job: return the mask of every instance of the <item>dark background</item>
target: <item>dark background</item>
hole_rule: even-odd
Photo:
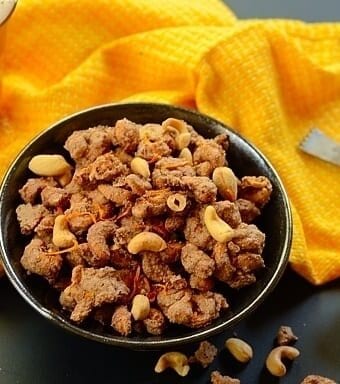
[[[288,269],[279,285],[263,304],[247,319],[231,330],[211,340],[221,350],[218,357],[208,369],[193,367],[189,376],[183,379],[171,372],[158,375],[153,373],[154,365],[160,353],[154,352],[136,352],[119,349],[84,340],[58,329],[31,309],[4,278],[0,283],[0,384],[57,384],[116,383],[167,384],[182,383],[191,384],[208,383],[210,374],[213,369],[218,369],[223,373],[240,378],[242,384],[272,384],[276,383],[297,384],[308,374],[313,373],[327,376],[340,382],[340,284],[339,280],[321,287],[314,287]],[[340,17],[340,0],[231,0],[227,2],[240,18],[257,17],[287,17],[309,21],[337,21]],[[287,375],[280,380],[269,376],[263,366],[266,355],[271,348],[278,327],[283,324],[292,326],[299,339],[295,346],[301,351],[301,355],[290,367]],[[245,339],[253,346],[255,354],[250,363],[244,366],[236,364],[222,347],[225,339],[235,334]],[[189,346],[184,352],[190,352],[197,346]]]

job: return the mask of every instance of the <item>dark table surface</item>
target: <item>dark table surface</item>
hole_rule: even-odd
[[[24,302],[7,280],[0,281],[0,384],[36,384],[137,383],[143,384],[208,383],[211,370],[218,369],[223,373],[240,378],[242,384],[269,384],[276,383],[297,384],[309,373],[324,375],[340,382],[340,280],[320,287],[314,287],[288,269],[276,288],[262,305],[247,319],[234,328],[212,339],[221,352],[208,369],[192,368],[189,376],[183,379],[171,372],[157,375],[152,372],[160,352],[136,352],[112,347],[85,340],[65,332],[51,324],[39,315]],[[340,0],[231,0],[227,2],[240,17],[283,17],[298,18],[310,21],[337,21],[340,16]],[[277,330],[280,325],[291,325],[299,338],[296,347],[301,351],[301,355],[289,368],[288,374],[280,380],[272,377],[263,368],[266,355],[272,347]],[[222,347],[225,339],[235,333],[249,342],[254,348],[254,358],[245,366],[236,364]],[[184,352],[191,352],[196,346],[188,346]]]

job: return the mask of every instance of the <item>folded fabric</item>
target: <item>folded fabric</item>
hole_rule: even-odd
[[[306,24],[298,21],[272,20],[238,20],[222,2],[215,0],[186,1],[176,0],[69,0],[59,1],[21,0],[7,26],[7,43],[0,59],[2,88],[0,103],[0,171],[1,175],[19,150],[37,133],[61,117],[84,108],[102,103],[124,101],[144,101],[163,102],[195,107],[200,111],[220,119],[254,143],[274,164],[286,187],[293,206],[294,236],[290,261],[293,268],[311,282],[318,285],[340,277],[340,175],[339,168],[300,152],[297,145],[312,126],[317,126],[335,140],[340,140],[340,24]]]

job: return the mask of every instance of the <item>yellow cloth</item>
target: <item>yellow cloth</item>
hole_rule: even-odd
[[[17,8],[7,27],[7,44],[1,59],[2,93],[0,104],[0,172],[1,176],[15,155],[28,140],[51,123],[68,114],[95,104],[122,101],[156,101],[197,107],[201,111],[224,121],[259,147],[275,166],[283,180],[294,207],[294,240],[290,260],[293,268],[314,284],[324,283],[340,276],[340,189],[339,168],[303,154],[297,148],[299,142],[312,125],[318,127],[335,139],[340,140],[340,24],[306,24],[298,21],[270,20],[238,20],[224,4],[217,0],[184,1],[180,0],[62,0],[20,0]]]

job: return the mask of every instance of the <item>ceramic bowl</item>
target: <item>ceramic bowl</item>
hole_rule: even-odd
[[[54,124],[31,141],[17,156],[4,177],[0,192],[0,213],[1,219],[0,248],[5,269],[9,279],[24,299],[43,316],[64,329],[86,338],[113,345],[139,349],[157,349],[176,346],[205,339],[235,325],[258,307],[277,284],[286,266],[291,246],[292,230],[292,218],[287,195],[276,171],[262,153],[234,131],[220,122],[194,111],[167,105],[145,103],[133,103],[129,104],[114,104],[95,107],[72,115]],[[263,255],[266,267],[258,273],[256,283],[239,291],[227,289],[225,293],[231,308],[210,325],[203,328],[194,330],[177,326],[169,327],[162,336],[137,336],[127,337],[119,336],[97,324],[89,322],[81,326],[73,324],[61,309],[56,296],[46,282],[35,276],[28,276],[21,266],[20,259],[28,239],[20,234],[15,212],[16,207],[20,202],[18,191],[30,175],[27,165],[32,156],[43,153],[59,153],[67,155],[63,149],[63,143],[73,131],[99,125],[114,125],[117,120],[125,117],[137,123],[158,123],[170,117],[182,119],[189,123],[204,137],[211,138],[225,131],[230,135],[230,147],[228,151],[228,163],[238,177],[245,175],[263,175],[269,178],[273,186],[271,201],[266,205],[260,218],[256,223],[266,235],[266,243]]]

